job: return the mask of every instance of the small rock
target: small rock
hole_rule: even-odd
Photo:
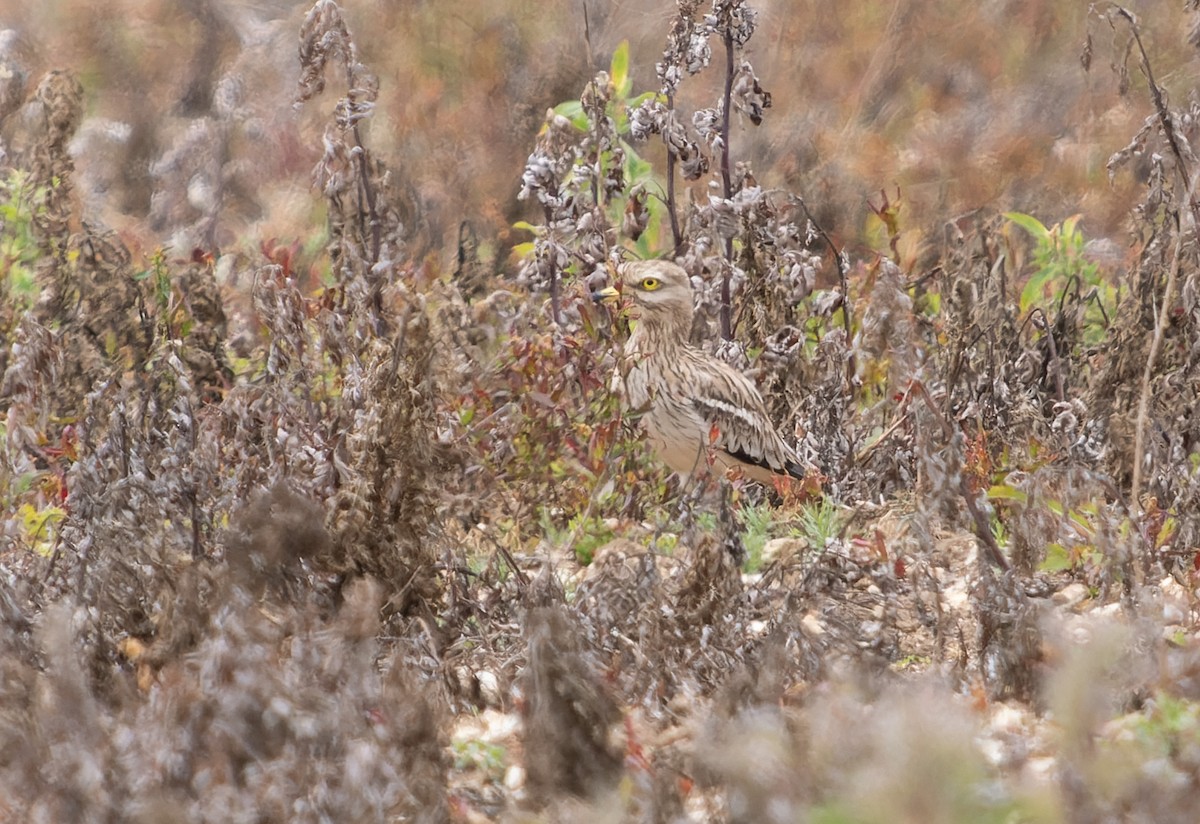
[[[994,729],[1010,732],[1016,732],[1025,730],[1029,724],[1028,716],[1022,710],[1008,704],[996,702],[992,705],[993,709],[990,721],[991,725]]]
[[[969,604],[969,589],[965,581],[960,580],[954,582],[943,590],[942,597],[946,608],[953,610],[966,608]]]
[[[479,686],[481,695],[488,705],[493,706],[500,706],[503,702],[503,696],[501,692],[498,679],[495,673],[481,669],[475,676]]]
[[[1052,602],[1057,605],[1069,607],[1075,606],[1090,597],[1089,591],[1086,585],[1078,582],[1073,582],[1052,595]]]
[[[1186,600],[1188,596],[1186,589],[1172,576],[1167,576],[1159,583],[1159,587],[1165,597]]]
[[[820,636],[826,634],[826,628],[816,613],[809,611],[805,615],[801,621],[801,625],[806,632],[812,636]]]
[[[1048,756],[1040,756],[1028,759],[1025,763],[1025,774],[1033,781],[1039,783],[1049,783],[1056,780],[1057,768],[1057,762],[1055,758]]]
[[[524,787],[526,779],[526,773],[524,767],[513,763],[507,770],[504,777],[504,786],[510,791],[515,791]]]
[[[517,735],[520,727],[519,716],[515,713],[507,713],[492,709],[486,709],[480,715],[480,720],[482,724],[480,739],[487,743],[502,743]]]
[[[762,551],[762,560],[764,564],[779,561],[789,561],[803,554],[808,547],[807,540],[786,537],[768,540],[764,545]]]
[[[978,748],[986,761],[993,767],[999,767],[1004,765],[1007,759],[1007,753],[1003,744],[994,738],[988,737],[979,739],[976,743]]]

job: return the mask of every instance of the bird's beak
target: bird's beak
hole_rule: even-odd
[[[591,296],[593,300],[598,303],[605,303],[612,302],[619,299],[621,295],[620,291],[615,287],[609,286],[601,290],[592,292]]]

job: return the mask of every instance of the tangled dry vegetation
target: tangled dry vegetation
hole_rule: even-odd
[[[318,0],[301,27],[298,104],[329,114],[312,183],[323,202],[321,272],[297,246],[263,240],[258,257],[216,253],[221,218],[238,203],[236,84],[211,76],[213,108],[162,160],[151,220],[195,247],[143,254],[88,219],[69,148],[85,111],[81,81],[61,70],[0,99],[6,154],[0,209],[4,529],[0,557],[0,816],[11,821],[1193,821],[1200,780],[1200,642],[1196,634],[1200,528],[1200,319],[1196,181],[1200,106],[1165,99],[1133,15],[1115,5],[1092,9],[1084,65],[1111,38],[1118,84],[1149,107],[1144,127],[1109,160],[1108,173],[1142,181],[1127,268],[1097,257],[1072,218],[1047,227],[1028,214],[974,211],[945,222],[942,242],[908,255],[902,192],[874,198],[881,254],[848,255],[797,192],[762,187],[739,141],[778,108],[752,65],[755,10],[739,0],[678,1],[652,90],[634,92],[627,49],[547,118],[525,168],[520,193],[529,210],[512,272],[490,260],[471,223],[460,225],[455,265],[443,272],[412,250],[404,177],[368,140],[381,89],[334,1]],[[756,375],[775,417],[815,471],[800,488],[680,488],[649,457],[608,385],[622,324],[586,298],[622,256],[672,253],[695,276],[698,341]]]

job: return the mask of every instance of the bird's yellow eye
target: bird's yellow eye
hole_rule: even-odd
[[[645,277],[640,281],[640,286],[643,290],[650,291],[654,291],[660,287],[660,281],[654,277]]]

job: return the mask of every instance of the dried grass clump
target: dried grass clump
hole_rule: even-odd
[[[365,580],[351,589],[337,616],[324,620],[311,609],[290,607],[275,615],[259,608],[246,590],[233,586],[212,610],[211,631],[187,658],[168,664],[147,696],[121,691],[101,701],[89,688],[74,636],[80,614],[65,604],[45,611],[36,643],[44,668],[28,667],[10,681],[3,729],[4,808],[21,820],[227,821],[250,816],[266,821],[378,821],[401,816],[413,821],[442,821],[446,815],[443,744],[439,730],[440,701],[401,656],[380,667],[377,640],[382,593],[378,585]]]
[[[685,531],[671,555],[622,537],[601,548],[575,594],[574,605],[586,622],[587,636],[606,660],[610,673],[627,696],[636,697],[652,715],[658,717],[674,702],[714,690],[732,668],[756,647],[756,641],[747,638],[747,624],[752,618],[733,551],[722,535],[731,535],[727,525],[719,525],[714,535],[698,524]]]
[[[611,792],[620,776],[623,753],[614,747],[612,729],[621,717],[617,702],[608,690],[573,618],[563,606],[552,603],[538,606],[531,605],[526,618],[525,634],[528,646],[528,662],[522,677],[525,761],[531,791],[544,801],[564,794],[596,798]]]
[[[41,298],[23,322],[4,377],[8,471],[52,478],[60,511],[46,559],[32,562],[41,585],[19,592],[33,612],[57,602],[74,603],[71,638],[81,646],[85,688],[99,705],[120,704],[131,667],[144,688],[219,636],[218,605],[243,589],[278,602],[280,609],[331,610],[348,578],[372,573],[389,584],[388,614],[425,610],[439,592],[427,491],[432,469],[430,357],[425,313],[383,288],[378,262],[347,261],[371,247],[341,232],[343,288],[338,299],[315,302],[300,292],[281,265],[260,268],[254,295],[264,346],[250,355],[251,380],[234,381],[225,346],[229,329],[211,258],[198,250],[188,262],[157,255],[146,272],[135,273],[130,253],[115,235],[87,228],[70,236],[54,202],[38,205]],[[77,119],[78,97],[49,91],[79,89],[56,74],[39,99],[47,110],[43,149],[33,154],[35,171],[52,165],[56,181],[45,190],[69,204],[70,164],[63,148]],[[362,234],[370,207],[327,193]],[[378,335],[393,331],[397,338],[385,344]]]

